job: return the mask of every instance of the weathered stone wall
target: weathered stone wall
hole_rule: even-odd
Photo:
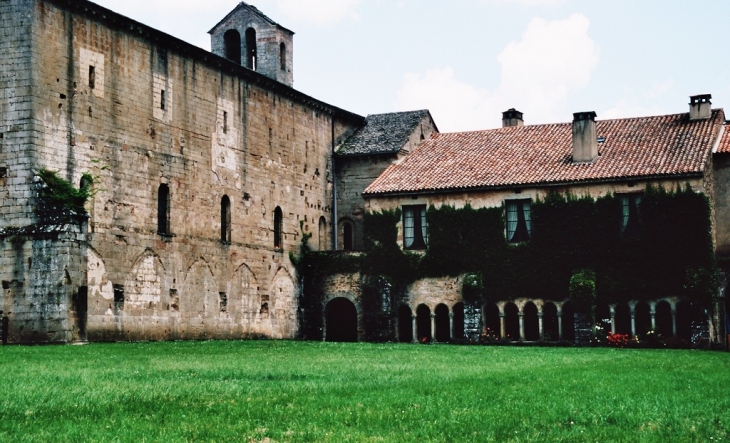
[[[227,67],[227,63],[175,39],[90,5],[87,11],[70,1],[1,2],[2,13],[16,14],[9,28],[30,17],[34,25],[27,29],[38,47],[10,72],[20,84],[1,83],[6,98],[23,91],[23,74],[33,72],[34,100],[25,114],[3,115],[5,128],[23,127],[32,107],[37,125],[35,135],[12,135],[18,151],[2,160],[18,167],[12,176],[25,188],[18,213],[33,213],[29,198],[33,168],[52,168],[78,186],[83,172],[94,174],[96,194],[87,206],[91,216],[84,246],[59,252],[67,263],[73,293],[88,291],[88,319],[84,329],[89,340],[236,338],[252,336],[291,338],[297,335],[298,283],[287,253],[298,248],[302,224],[305,230],[314,230],[322,216],[331,227],[332,188],[331,151],[336,142],[362,122],[360,117],[332,108],[285,87]],[[24,289],[11,297],[14,312],[30,311],[34,300],[52,287],[59,264],[51,263],[54,274],[31,287],[26,281]],[[21,251],[5,253],[27,275],[26,257],[62,246],[30,242]],[[158,191],[164,183],[170,190],[168,233],[158,234]],[[46,326],[46,333],[64,328],[63,341],[73,336],[73,311],[58,303],[58,326]],[[221,200],[227,195],[231,202],[230,242],[221,239]],[[274,213],[277,206],[282,212],[281,245],[274,246]],[[2,107],[21,106],[21,101],[3,99]],[[8,41],[5,33],[0,45],[15,46],[19,44]],[[34,153],[32,161],[23,159],[26,152]]]
[[[730,157],[726,154],[717,154],[714,158],[713,166],[714,188],[713,186],[714,208],[715,242],[718,258],[727,259],[730,255]]]

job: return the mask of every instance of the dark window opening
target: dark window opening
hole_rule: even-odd
[[[285,43],[282,42],[280,45],[280,70],[282,71],[286,71],[286,62],[287,64],[286,57],[286,47]]]
[[[326,228],[326,221],[325,217],[320,217],[319,222],[319,231],[318,229],[319,239],[318,245],[319,247],[319,251],[322,251],[326,250],[327,239]]]
[[[227,312],[227,304],[228,300],[227,295],[225,292],[220,292],[219,295],[219,300],[220,312],[222,313]]]
[[[347,251],[351,251],[354,249],[353,232],[353,224],[347,221],[342,223],[343,229],[343,250]]]
[[[254,28],[248,28],[245,33],[246,45],[246,67],[255,71],[256,69],[257,58],[256,39],[256,32]]]
[[[404,239],[404,245],[405,249],[414,250],[419,250],[426,249],[428,241],[428,229],[426,217],[426,205],[419,205],[417,206],[403,206],[403,213]]]
[[[328,303],[325,309],[326,333],[325,341],[330,342],[356,342],[358,338],[357,329],[357,311],[355,305],[349,300],[345,298],[335,298]]]
[[[512,200],[506,201],[507,236],[508,243],[516,243],[528,241],[531,236],[532,227],[531,216],[531,200]]]
[[[641,229],[640,210],[642,198],[642,194],[626,194],[620,196],[622,207],[622,218],[621,231],[625,238],[633,238],[641,236]]]
[[[278,249],[282,248],[282,232],[283,216],[281,208],[277,207],[274,212],[274,248]]]
[[[221,242],[228,244],[231,242],[231,205],[229,197],[227,195],[223,195],[221,202],[221,232],[220,234]]]
[[[89,88],[94,90],[95,86],[95,82],[96,78],[95,71],[95,66],[89,66]]]
[[[240,33],[236,30],[229,30],[225,32],[224,37],[225,55],[226,59],[238,64],[241,64],[241,38]]]
[[[223,111],[223,133],[226,134],[227,134],[228,130],[228,115],[227,111]]]
[[[124,285],[115,284],[113,285],[114,301],[114,305],[115,311],[119,311],[123,310],[124,304]]]
[[[166,103],[166,94],[165,90],[161,90],[160,97],[161,95],[160,109],[165,110],[166,108],[165,101]]]
[[[170,303],[169,304],[169,310],[174,311],[179,311],[180,305],[179,296],[177,290],[178,289],[170,289],[169,292]]]
[[[170,211],[170,196],[168,184],[160,184],[158,191],[158,233],[161,235],[169,235],[170,229],[169,223]]]

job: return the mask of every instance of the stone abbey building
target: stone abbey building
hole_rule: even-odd
[[[724,338],[724,285],[717,285],[717,260],[730,252],[729,143],[722,109],[710,110],[710,96],[693,97],[689,114],[598,122],[594,113],[577,113],[572,124],[525,126],[518,110],[506,111],[504,129],[441,135],[428,110],[360,116],[294,90],[294,34],[243,1],[211,30],[211,53],[84,0],[8,0],[0,2],[0,234],[0,309],[7,320],[7,339],[14,343],[75,341],[270,338],[428,340],[474,339],[489,330],[506,339],[541,340],[576,336],[569,297],[570,272],[556,271],[556,292],[545,294],[506,289],[490,257],[480,266],[440,267],[434,254],[439,255],[439,208],[496,210],[501,228],[484,250],[498,244],[509,255],[541,244],[540,205],[553,194],[600,198],[616,195],[615,231],[609,235],[629,242],[648,230],[645,223],[638,227],[639,214],[652,212],[642,201],[644,189],[687,189],[707,203],[706,225],[690,221],[680,227],[696,234],[685,247],[663,249],[664,257],[700,256],[702,264],[671,269],[690,276],[660,294],[654,273],[634,289],[652,296],[618,295],[617,285],[600,285],[618,271],[586,253],[586,267],[595,268],[601,320],[610,318],[610,328],[636,335],[650,328],[668,335],[699,334],[716,343]],[[374,253],[381,247],[416,261],[437,263],[402,280],[393,267],[378,272]],[[368,222],[392,214],[388,240],[379,241]],[[333,264],[316,276],[306,272],[307,260],[315,257]],[[714,295],[704,300],[690,289],[709,285]],[[627,269],[642,268],[627,258]],[[559,260],[547,254],[537,260]]]

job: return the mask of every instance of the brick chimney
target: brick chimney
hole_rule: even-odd
[[[711,94],[705,94],[701,95],[691,96],[689,105],[690,107],[690,120],[700,120],[707,119],[711,117],[711,103],[710,99],[712,98]]]
[[[584,112],[574,113],[574,118],[572,126],[573,163],[586,163],[593,162],[598,156],[598,146],[596,132],[596,124],[595,119],[598,115],[594,111],[589,112]]]
[[[524,126],[523,113],[520,112],[513,108],[503,112],[502,127]]]

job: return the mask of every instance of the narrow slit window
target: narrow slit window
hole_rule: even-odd
[[[274,212],[274,248],[278,249],[282,249],[282,234],[283,214],[281,208],[277,207]]]
[[[250,69],[255,71],[257,66],[256,30],[253,28],[248,28],[245,33],[246,55],[246,67]]]
[[[228,245],[231,241],[231,203],[229,197],[226,195],[224,195],[221,201],[221,242]]]
[[[96,78],[95,67],[96,66],[89,66],[89,88],[91,89],[95,89]]]
[[[165,101],[166,103],[166,91],[163,89],[160,94],[161,101],[160,102],[160,109],[165,110],[166,108]]]
[[[622,235],[626,238],[633,238],[641,236],[641,224],[640,211],[642,198],[642,194],[638,193],[634,194],[628,194],[620,195],[620,199],[622,204],[622,220],[621,229]]]
[[[160,184],[158,191],[158,233],[161,235],[169,235],[170,229],[169,216],[170,218],[170,194],[168,184]]]
[[[227,111],[223,111],[223,133],[226,134],[227,134],[228,130],[228,113]]]
[[[282,71],[286,71],[286,66],[287,62],[286,57],[286,47],[285,43],[282,42],[280,45],[280,70]]]

